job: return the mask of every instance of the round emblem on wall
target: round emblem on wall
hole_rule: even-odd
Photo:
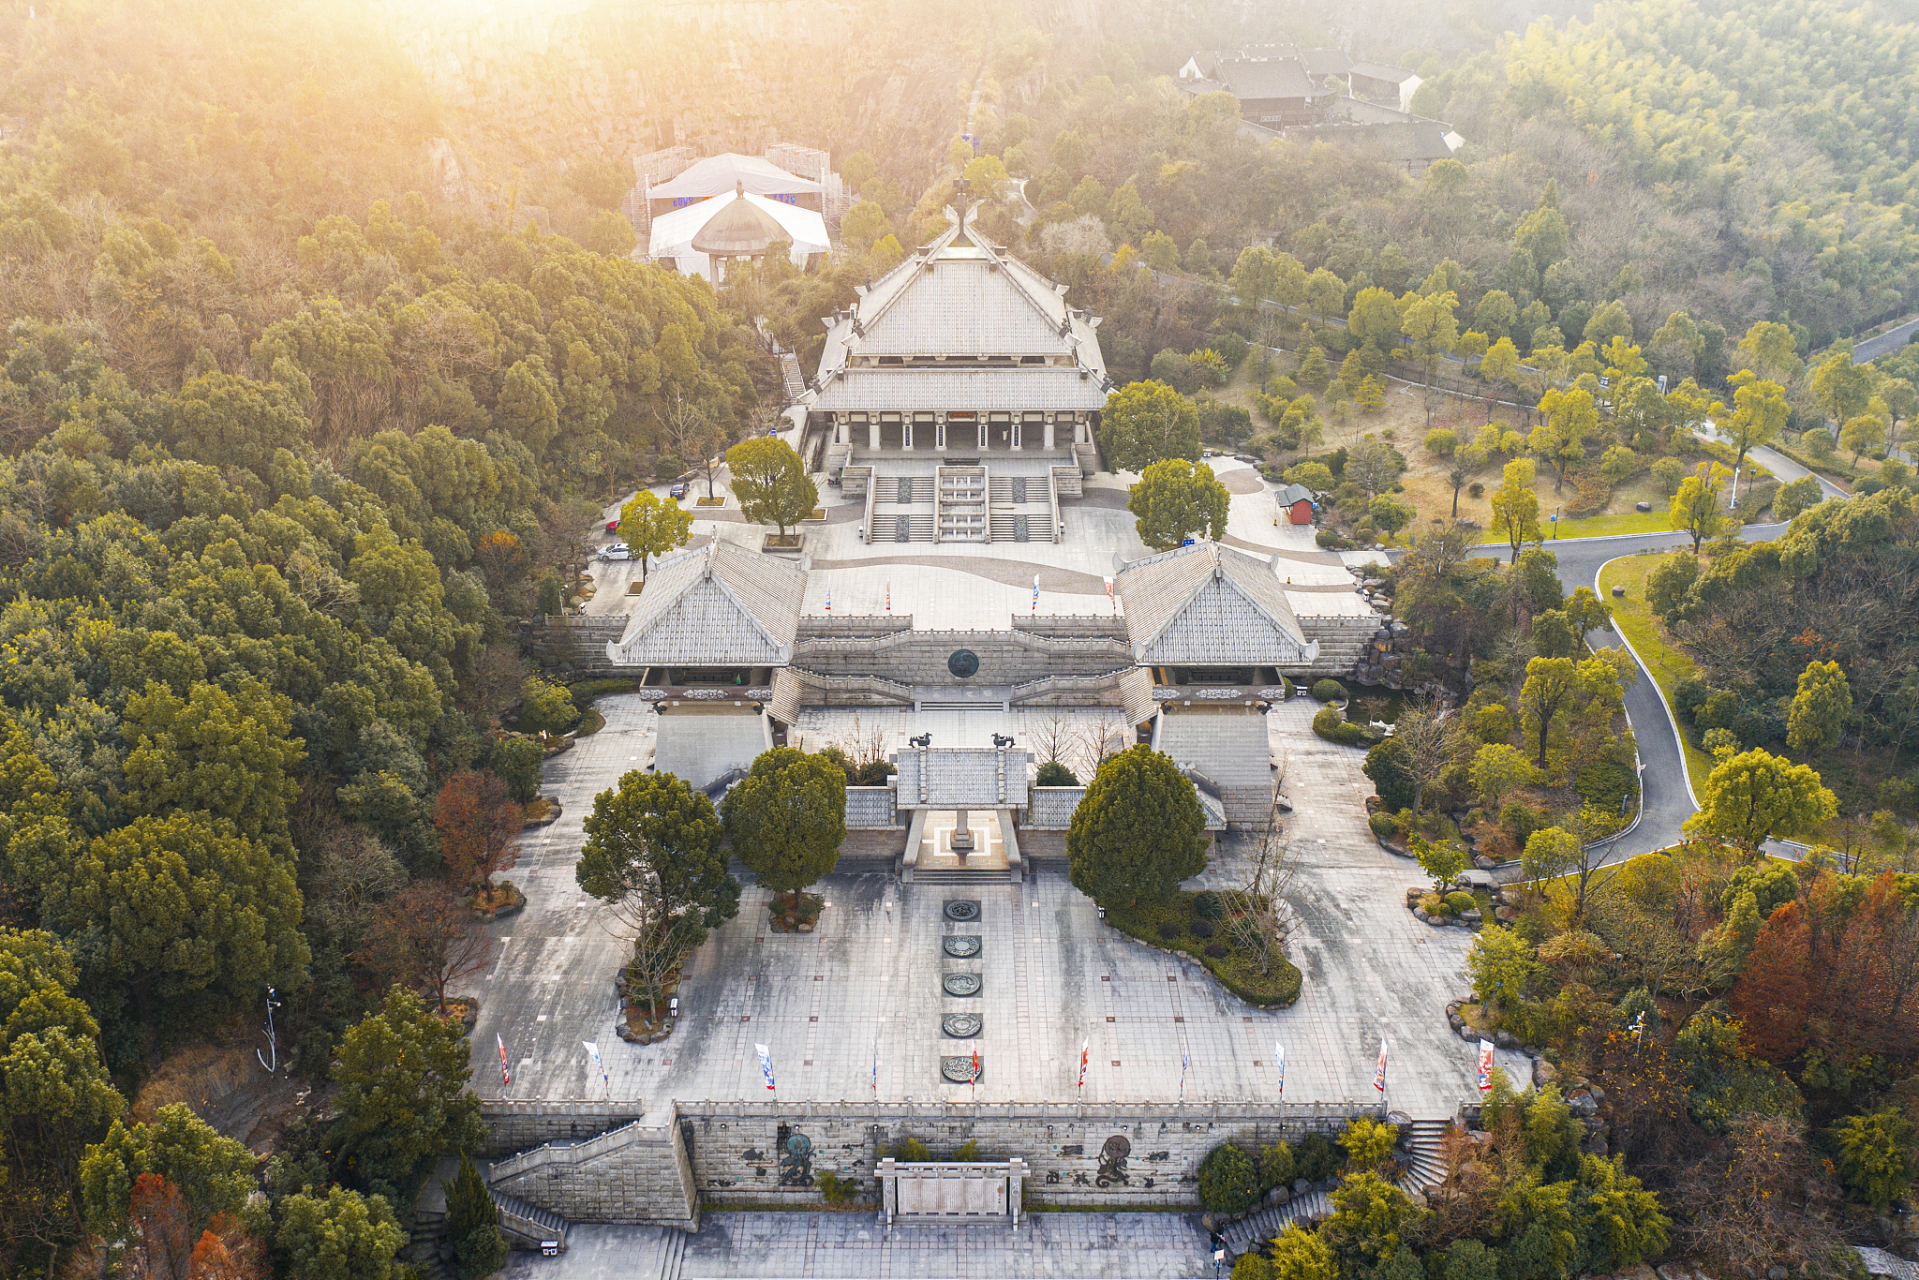
[[[975,675],[979,668],[979,660],[976,654],[966,649],[960,649],[953,652],[949,657],[947,665],[950,673],[957,678],[966,679]]]

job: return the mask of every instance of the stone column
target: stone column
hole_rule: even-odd
[[[1049,451],[1055,449],[1055,420],[1056,414],[1049,413],[1044,420],[1043,436],[1044,448]]]
[[[901,415],[902,433],[902,450],[911,450],[913,446],[913,413],[907,412]]]
[[[965,855],[973,851],[974,846],[971,834],[969,812],[965,809],[956,810],[957,818],[956,826],[951,845],[952,851],[963,859]]]
[[[947,414],[943,411],[935,414],[936,450],[940,452],[945,452],[947,448]]]
[[[868,448],[877,451],[881,445],[881,426],[878,414],[871,414],[868,420]]]
[[[881,1182],[883,1191],[882,1220],[885,1225],[891,1226],[897,1213],[897,1165],[894,1158],[886,1157],[879,1162],[879,1167],[876,1172]]]
[[[988,444],[989,416],[984,410],[976,413],[975,420],[977,435],[977,448],[982,451],[986,449]]]
[[[1009,1161],[1007,1176],[1008,1207],[1012,1225],[1016,1228],[1020,1223],[1023,1205],[1023,1183],[1028,1173],[1028,1167],[1022,1158],[1014,1157]]]
[[[833,444],[841,445],[846,443],[846,420],[844,414],[834,413],[833,418]]]

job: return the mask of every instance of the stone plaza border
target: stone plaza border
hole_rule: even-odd
[[[814,1181],[822,1171],[864,1183],[876,1176],[880,1160],[904,1137],[916,1137],[941,1155],[973,1141],[988,1160],[1022,1159],[1030,1171],[1028,1194],[1034,1204],[1152,1208],[1189,1207],[1197,1203],[1197,1169],[1206,1154],[1223,1141],[1254,1145],[1319,1133],[1334,1136],[1355,1116],[1384,1116],[1381,1103],[1075,1103],[805,1102],[700,1100],[671,1102],[657,1114],[619,1123],[632,1105],[484,1103],[492,1151],[504,1151],[494,1125],[509,1125],[522,1137],[542,1123],[551,1127],[546,1143],[494,1160],[489,1180],[495,1189],[580,1222],[616,1222],[695,1226],[703,1206],[813,1206],[823,1199]],[[782,1168],[778,1153],[794,1133],[806,1136],[810,1162],[797,1179]],[[610,1127],[582,1141],[578,1129],[603,1118]]]

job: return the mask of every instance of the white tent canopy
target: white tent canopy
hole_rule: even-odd
[[[791,241],[791,261],[804,269],[812,255],[829,253],[830,241],[822,214],[748,192],[735,191],[660,215],[653,220],[647,252],[657,261],[670,260],[682,274],[696,274],[713,281],[715,274],[710,256],[693,248],[693,241],[713,218],[736,200],[746,200],[777,223]]]
[[[669,181],[649,188],[649,199],[699,200],[731,193],[742,183],[748,193],[758,195],[794,195],[821,192],[820,184],[793,174],[761,158],[737,153],[726,153],[699,161]]]

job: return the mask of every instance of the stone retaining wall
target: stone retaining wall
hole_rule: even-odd
[[[826,1171],[871,1184],[882,1152],[909,1135],[925,1143],[936,1159],[951,1158],[965,1141],[976,1141],[978,1159],[1028,1161],[1027,1200],[1035,1204],[1159,1207],[1195,1205],[1198,1165],[1213,1148],[1226,1140],[1252,1146],[1319,1132],[1334,1136],[1355,1114],[1378,1114],[1377,1109],[1308,1104],[1198,1104],[1134,1105],[798,1103],[739,1101],[675,1103],[670,1110],[581,1141],[563,1141],[493,1162],[492,1188],[579,1222],[696,1223],[700,1205],[818,1204],[817,1175]],[[569,1104],[545,1104],[553,1115],[504,1114],[497,1102],[486,1106],[489,1124],[546,1122],[557,1127],[586,1118],[563,1110]],[[782,1168],[779,1153],[795,1134],[807,1137],[811,1153],[803,1168]],[[599,1109],[609,1118],[622,1109],[608,1103]],[[489,1148],[504,1145],[491,1133]]]

